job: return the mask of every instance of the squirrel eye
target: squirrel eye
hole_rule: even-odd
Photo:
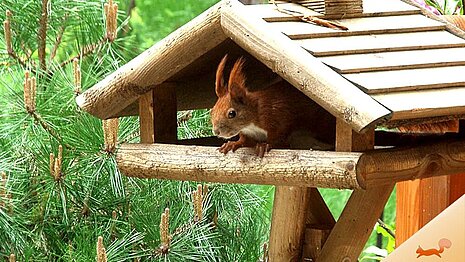
[[[234,109],[230,109],[228,113],[228,118],[230,118],[230,119],[235,117],[236,115],[236,111]]]

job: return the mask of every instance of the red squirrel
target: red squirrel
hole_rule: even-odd
[[[267,87],[259,89],[255,88],[251,91],[246,85],[246,79],[244,71],[245,58],[238,58],[232,67],[228,81],[226,83],[224,74],[227,57],[226,54],[217,67],[215,89],[218,99],[211,112],[211,118],[213,126],[213,133],[220,138],[229,139],[239,135],[239,141],[229,141],[220,146],[219,151],[225,154],[231,151],[235,151],[241,147],[255,147],[256,153],[260,158],[273,147],[289,147],[288,139],[293,131],[305,129],[315,134],[322,134],[329,132],[334,132],[334,118],[322,108],[313,101],[284,80]]]

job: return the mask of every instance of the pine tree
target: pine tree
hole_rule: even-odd
[[[131,9],[131,3],[92,1],[43,0],[39,1],[3,0],[0,4],[0,19],[3,23],[3,36],[0,41],[0,258],[5,260],[11,257],[24,261],[123,261],[127,260],[182,261],[257,261],[260,256],[260,246],[266,239],[269,223],[268,206],[263,197],[271,195],[269,187],[211,184],[199,186],[195,183],[125,178],[118,170],[115,161],[115,152],[121,142],[138,142],[138,117],[129,117],[103,122],[81,111],[75,104],[75,96],[90,87],[140,52],[133,46],[146,45],[139,33],[131,30],[132,20],[124,10]],[[179,112],[179,137],[197,136],[209,132],[208,112],[204,111]],[[185,1],[189,8],[201,2]],[[181,14],[186,21],[197,13],[191,12],[191,17]],[[171,16],[165,7],[164,16]]]

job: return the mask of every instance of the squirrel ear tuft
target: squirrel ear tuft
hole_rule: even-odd
[[[238,100],[243,102],[247,93],[245,85],[246,79],[245,75],[243,71],[245,61],[241,56],[235,63],[231,71],[229,80],[228,84],[230,95],[231,93],[231,98]]]
[[[218,66],[216,73],[215,91],[217,96],[220,97],[224,96],[227,92],[227,88],[226,83],[224,79],[224,70],[228,55],[226,54],[223,58]]]

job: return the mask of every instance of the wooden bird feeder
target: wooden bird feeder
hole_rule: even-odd
[[[394,187],[397,182],[397,240],[400,244],[465,191],[465,172],[465,126],[463,120],[465,116],[465,33],[449,23],[416,6],[408,0],[321,0],[277,2],[279,9],[274,4],[244,5],[236,0],[220,2],[168,36],[79,96],[76,101],[82,109],[101,119],[139,115],[141,144],[122,144],[117,153],[118,166],[125,175],[135,177],[213,182],[267,184],[276,186],[269,249],[269,261],[346,261],[356,261],[364,246]],[[235,57],[243,56],[256,65],[250,69],[248,78],[265,85],[280,76],[336,117],[334,149],[323,151],[304,149],[274,149],[262,159],[258,158],[248,148],[224,155],[216,150],[223,141],[213,138],[177,140],[177,111],[212,107],[215,101],[214,78],[217,65],[225,54]],[[335,221],[316,187],[354,189],[340,218]],[[416,136],[383,131],[383,127],[424,131],[431,127],[446,127],[441,134]],[[329,28],[308,22],[311,17],[343,25],[347,30]]]

